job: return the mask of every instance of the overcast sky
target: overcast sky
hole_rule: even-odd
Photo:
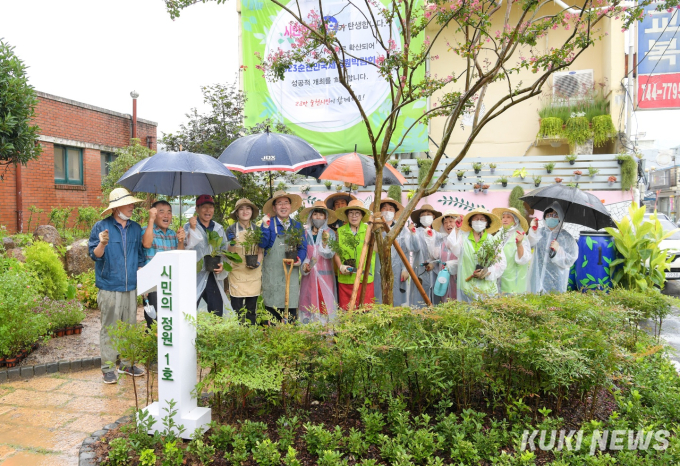
[[[185,119],[184,115],[192,107],[203,108],[200,86],[235,81],[238,70],[238,17],[234,0],[218,5],[213,2],[195,5],[185,10],[176,21],[170,19],[161,0],[0,0],[0,36],[16,47],[16,53],[29,67],[30,82],[37,90],[125,113],[131,113],[130,91],[135,90],[139,93],[138,116],[159,122],[159,135],[176,130]],[[659,149],[680,146],[680,133],[676,130],[680,111],[637,111],[638,130],[646,133],[645,139],[655,139]]]
[[[136,90],[140,95],[138,102],[138,117],[159,122],[158,135],[176,130],[185,119],[184,115],[192,106],[201,108],[202,100],[200,85],[235,81],[238,68],[238,20],[234,0],[221,5],[214,3],[194,5],[183,12],[181,17],[173,21],[166,12],[163,0],[0,0],[0,37],[16,47],[15,52],[29,67],[28,72],[31,83],[37,90],[123,113],[132,114],[131,91]]]

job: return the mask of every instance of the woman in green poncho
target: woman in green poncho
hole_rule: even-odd
[[[498,293],[497,281],[505,269],[506,265],[505,257],[501,249],[494,253],[492,263],[488,267],[476,270],[477,260],[477,254],[484,242],[494,243],[493,233],[497,232],[501,226],[500,218],[483,208],[477,208],[468,213],[463,219],[460,230],[454,229],[446,239],[450,251],[459,258],[458,267],[458,277],[457,288],[459,301],[470,301],[483,296],[492,296]]]
[[[528,224],[526,220],[517,209],[509,207],[494,208],[491,212],[501,219],[502,227],[507,230],[507,236],[503,249],[507,265],[505,270],[499,281],[499,289],[502,294],[512,294],[523,293],[527,291],[527,277],[529,264],[532,257],[531,248],[526,233],[528,229]]]

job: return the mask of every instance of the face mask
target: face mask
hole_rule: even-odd
[[[123,220],[126,221],[128,221],[132,218],[130,217],[129,217],[120,212],[118,212],[118,217]]]
[[[322,227],[324,225],[325,221],[325,219],[312,219],[313,226],[317,228],[317,229]]]
[[[387,211],[383,213],[383,217],[385,221],[390,222],[394,219],[395,213],[396,212]],[[422,222],[422,219],[421,220]]]
[[[428,227],[433,223],[434,217],[432,216],[427,215],[427,216],[420,217],[420,222],[424,227]]]
[[[487,222],[485,221],[473,221],[472,220],[471,225],[474,231],[479,233],[483,232],[486,228],[487,226]]]
[[[559,222],[560,222],[558,218],[548,218],[544,220],[548,228],[552,229],[558,226]]]

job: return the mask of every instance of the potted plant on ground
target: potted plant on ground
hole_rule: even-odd
[[[599,169],[593,168],[595,167],[590,166],[588,169],[589,176],[592,178],[593,178],[599,173]]]
[[[458,181],[462,181],[463,177],[465,173],[465,171],[463,170],[458,170],[456,173]]]
[[[284,254],[286,259],[296,260],[298,247],[302,244],[303,237],[302,236],[302,229],[290,227],[286,232],[284,238],[284,242],[286,249]]]
[[[539,187],[542,179],[543,178],[539,175],[533,175],[533,178],[532,176],[535,186],[535,187]]]
[[[324,183],[325,187],[326,185],[327,190],[330,190],[332,186],[332,182],[330,180],[326,180]]]
[[[563,181],[562,178],[556,177],[554,180],[556,184],[560,184]]]
[[[474,169],[475,174],[479,174],[483,167],[483,164],[479,162],[476,162],[472,164],[472,168]]]
[[[257,227],[246,230],[243,240],[241,244],[244,249],[244,253],[247,267],[257,268],[258,256],[259,244],[262,238],[262,230]]]
[[[565,155],[565,159],[570,165],[574,165],[577,158],[577,155],[571,154],[566,156]]]
[[[505,176],[501,176],[500,178],[499,176],[498,182],[501,183],[502,187],[507,187],[508,182],[508,178]]]
[[[615,176],[609,176],[608,179],[608,184],[610,187],[613,186],[616,181],[617,181],[617,177]]]
[[[574,176],[574,180],[577,181],[579,180],[582,174],[581,170],[576,170],[573,172]]]
[[[518,177],[523,180],[526,176],[527,175],[527,171],[526,168],[523,168],[514,170],[512,177]]]
[[[555,163],[550,162],[552,163],[547,163],[543,165],[546,170],[548,174],[551,174],[555,166]]]
[[[489,165],[490,173],[493,174],[495,173],[495,169],[497,168],[497,164],[493,163],[490,163]]]

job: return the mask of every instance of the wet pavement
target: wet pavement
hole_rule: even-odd
[[[680,374],[680,308],[672,308],[671,313],[663,320],[660,337],[669,345],[676,351],[670,357]],[[666,283],[663,293],[680,299],[680,280],[673,280]],[[640,326],[650,333],[655,332],[654,323],[651,319],[640,322]]]
[[[131,377],[122,375],[117,384],[103,384],[100,368],[79,372],[63,373],[0,384],[0,466],[48,466],[77,465],[79,448],[83,440],[92,433],[128,414],[135,404]],[[146,375],[135,379],[140,406],[145,406],[146,388]]]

